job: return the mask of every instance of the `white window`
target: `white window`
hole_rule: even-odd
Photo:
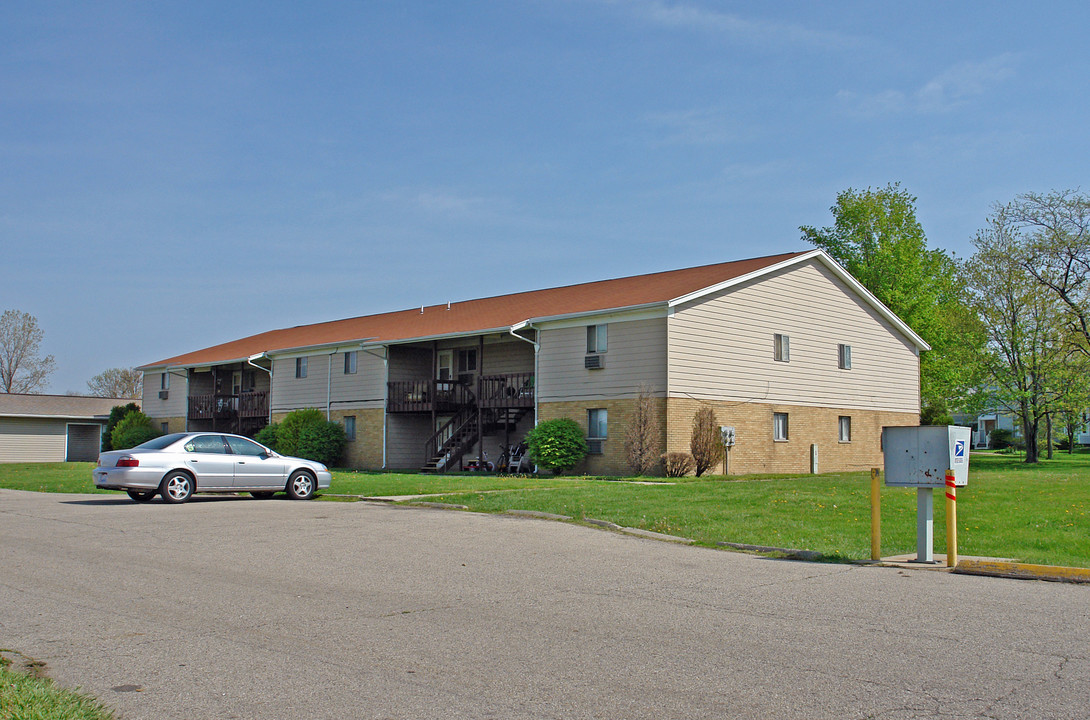
[[[787,441],[789,436],[788,431],[788,413],[773,413],[773,429],[774,441],[783,442]]]
[[[349,351],[344,354],[344,374],[356,374],[358,358],[357,351]]]
[[[852,346],[845,344],[838,344],[838,367],[841,369],[851,369],[852,365]]]
[[[588,409],[588,452],[591,454],[601,454],[603,451],[603,442],[607,439],[608,433],[608,414],[606,409]]]
[[[789,336],[784,334],[774,334],[774,360],[780,362],[790,362],[790,347]]]
[[[161,384],[160,389],[165,390],[169,389],[169,373],[165,372],[161,374]]]
[[[356,440],[356,416],[344,416],[344,426],[346,438],[348,441],[352,441]]]
[[[851,416],[839,416],[839,427],[838,431],[839,435],[839,442],[843,443],[847,443],[851,441]]]
[[[296,378],[307,378],[308,361],[308,357],[301,357],[296,359],[296,370],[295,374]]]
[[[607,342],[607,325],[603,324],[601,325],[592,325],[587,327],[587,353],[603,353],[607,352],[608,343]]]
[[[437,358],[437,374],[436,379],[443,381],[451,380],[453,375],[453,350],[443,350],[438,353]]]

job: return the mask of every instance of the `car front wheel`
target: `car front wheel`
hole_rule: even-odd
[[[175,471],[168,474],[163,480],[161,486],[161,493],[164,500],[168,503],[176,504],[186,502],[192,495],[194,491],[194,479],[187,473],[179,471]]]
[[[141,503],[149,502],[157,493],[155,490],[147,491],[128,490],[127,493],[130,498],[136,502]]]
[[[316,489],[316,483],[314,477],[308,473],[300,470],[293,473],[289,479],[286,490],[288,494],[292,499],[301,500],[308,500],[312,498]]]

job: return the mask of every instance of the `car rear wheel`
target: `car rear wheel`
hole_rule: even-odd
[[[190,499],[194,491],[194,479],[187,473],[179,471],[175,471],[168,474],[163,480],[161,486],[161,493],[164,500],[168,503],[176,504],[183,503]]]
[[[127,493],[130,498],[136,502],[143,503],[150,501],[158,493],[155,490],[147,491],[128,490]]]
[[[257,499],[266,499],[270,498],[275,494],[274,491],[250,491],[251,496]]]
[[[292,499],[301,500],[308,500],[312,498],[315,492],[316,484],[314,477],[307,472],[300,470],[292,474],[289,479],[286,489],[288,494]]]

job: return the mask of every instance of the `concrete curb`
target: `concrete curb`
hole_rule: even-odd
[[[621,526],[618,525],[609,521],[589,518],[584,518],[583,522],[610,530],[622,530]]]
[[[620,527],[619,531],[625,534],[642,537],[655,540],[675,543],[679,544],[692,545],[695,541],[691,539],[678,536],[674,536],[636,528]]]
[[[1052,566],[1003,561],[983,560],[961,560],[953,570],[953,573],[991,576],[1018,579],[1076,583],[1090,583],[1090,569],[1059,566]]]
[[[568,521],[573,520],[571,516],[535,511],[519,510],[505,510],[502,514],[514,516],[563,521]]]
[[[728,542],[716,542],[717,546],[726,547],[749,552],[768,553],[774,553],[782,555],[787,559],[791,559],[809,561],[818,561],[823,559],[823,554],[819,552],[806,550],[756,545]]]
[[[411,502],[410,505],[418,507],[425,507],[439,509],[469,510],[468,506],[464,505],[432,502]]]

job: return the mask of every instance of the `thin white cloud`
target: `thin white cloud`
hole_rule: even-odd
[[[658,135],[655,145],[716,145],[739,139],[739,134],[728,114],[720,110],[706,109],[693,109],[695,110],[654,113],[645,116],[644,120]]]
[[[722,34],[736,40],[762,46],[800,46],[826,48],[855,47],[864,43],[861,39],[839,33],[815,30],[796,24],[788,24],[744,17],[737,14],[723,12],[688,3],[659,0],[606,0],[606,2],[628,9],[633,15],[649,23],[664,27]]]
[[[981,61],[966,61],[949,67],[912,92],[890,89],[871,94],[862,94],[842,89],[837,94],[837,100],[851,113],[870,117],[905,113],[930,114],[946,112],[960,108],[976,98],[984,95],[1014,76],[1017,56],[1011,53],[1006,53]]]
[[[385,193],[379,197],[384,201],[408,207],[430,214],[441,215],[449,218],[472,219],[495,219],[506,214],[509,209],[505,201],[489,198],[463,195],[445,190],[426,189],[424,190],[402,190]]]

